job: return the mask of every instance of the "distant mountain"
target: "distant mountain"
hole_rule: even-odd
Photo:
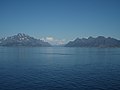
[[[90,37],[86,39],[87,38],[78,39],[80,38],[78,38],[73,41],[68,42],[65,46],[66,47],[120,47],[120,40],[115,39],[110,37],[106,38],[102,36],[98,36],[97,38]]]
[[[39,39],[36,39],[28,35],[20,33],[17,33],[19,34],[9,37],[0,39],[0,46],[36,46],[45,47],[52,46],[47,42],[45,42]]]

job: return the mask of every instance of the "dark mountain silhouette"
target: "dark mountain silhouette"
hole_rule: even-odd
[[[102,36],[98,36],[97,38],[90,37],[86,39],[87,38],[78,39],[80,38],[78,38],[73,41],[68,42],[65,46],[66,47],[120,47],[120,40],[115,39],[110,37],[106,38]]]
[[[18,34],[10,37],[0,39],[0,46],[38,46],[45,47],[52,46],[47,42],[45,42],[39,39],[36,39],[28,35],[19,33]]]

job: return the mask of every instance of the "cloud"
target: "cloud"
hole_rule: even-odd
[[[66,43],[66,40],[64,39],[60,39],[62,40],[51,37],[44,37],[46,38],[41,38],[41,40],[48,42],[53,45],[61,45]]]
[[[46,37],[46,40],[49,41],[54,41],[54,38],[52,37]]]

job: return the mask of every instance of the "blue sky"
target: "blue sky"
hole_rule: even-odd
[[[91,36],[95,37],[100,35],[108,37],[109,36],[119,39],[120,39],[120,0],[0,0],[0,37],[9,36],[19,33],[24,33],[38,38],[47,39],[52,41],[53,44],[56,39],[56,42],[62,41],[64,42],[66,41],[75,39],[77,37],[87,37]]]

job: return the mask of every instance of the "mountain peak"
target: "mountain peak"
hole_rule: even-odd
[[[23,33],[19,33],[13,36],[8,37],[5,39],[0,39],[0,46],[40,46],[45,47],[43,46],[47,47],[45,46],[52,46],[47,42],[45,42],[41,40],[37,39],[36,39],[33,37],[27,35]]]
[[[23,33],[19,33],[16,35],[20,37],[29,36]]]
[[[89,39],[95,39],[91,36],[89,37],[87,38]]]
[[[105,37],[103,36],[99,36],[96,38],[101,39],[105,39]]]
[[[75,41],[79,41],[80,39],[81,38],[76,38]]]

